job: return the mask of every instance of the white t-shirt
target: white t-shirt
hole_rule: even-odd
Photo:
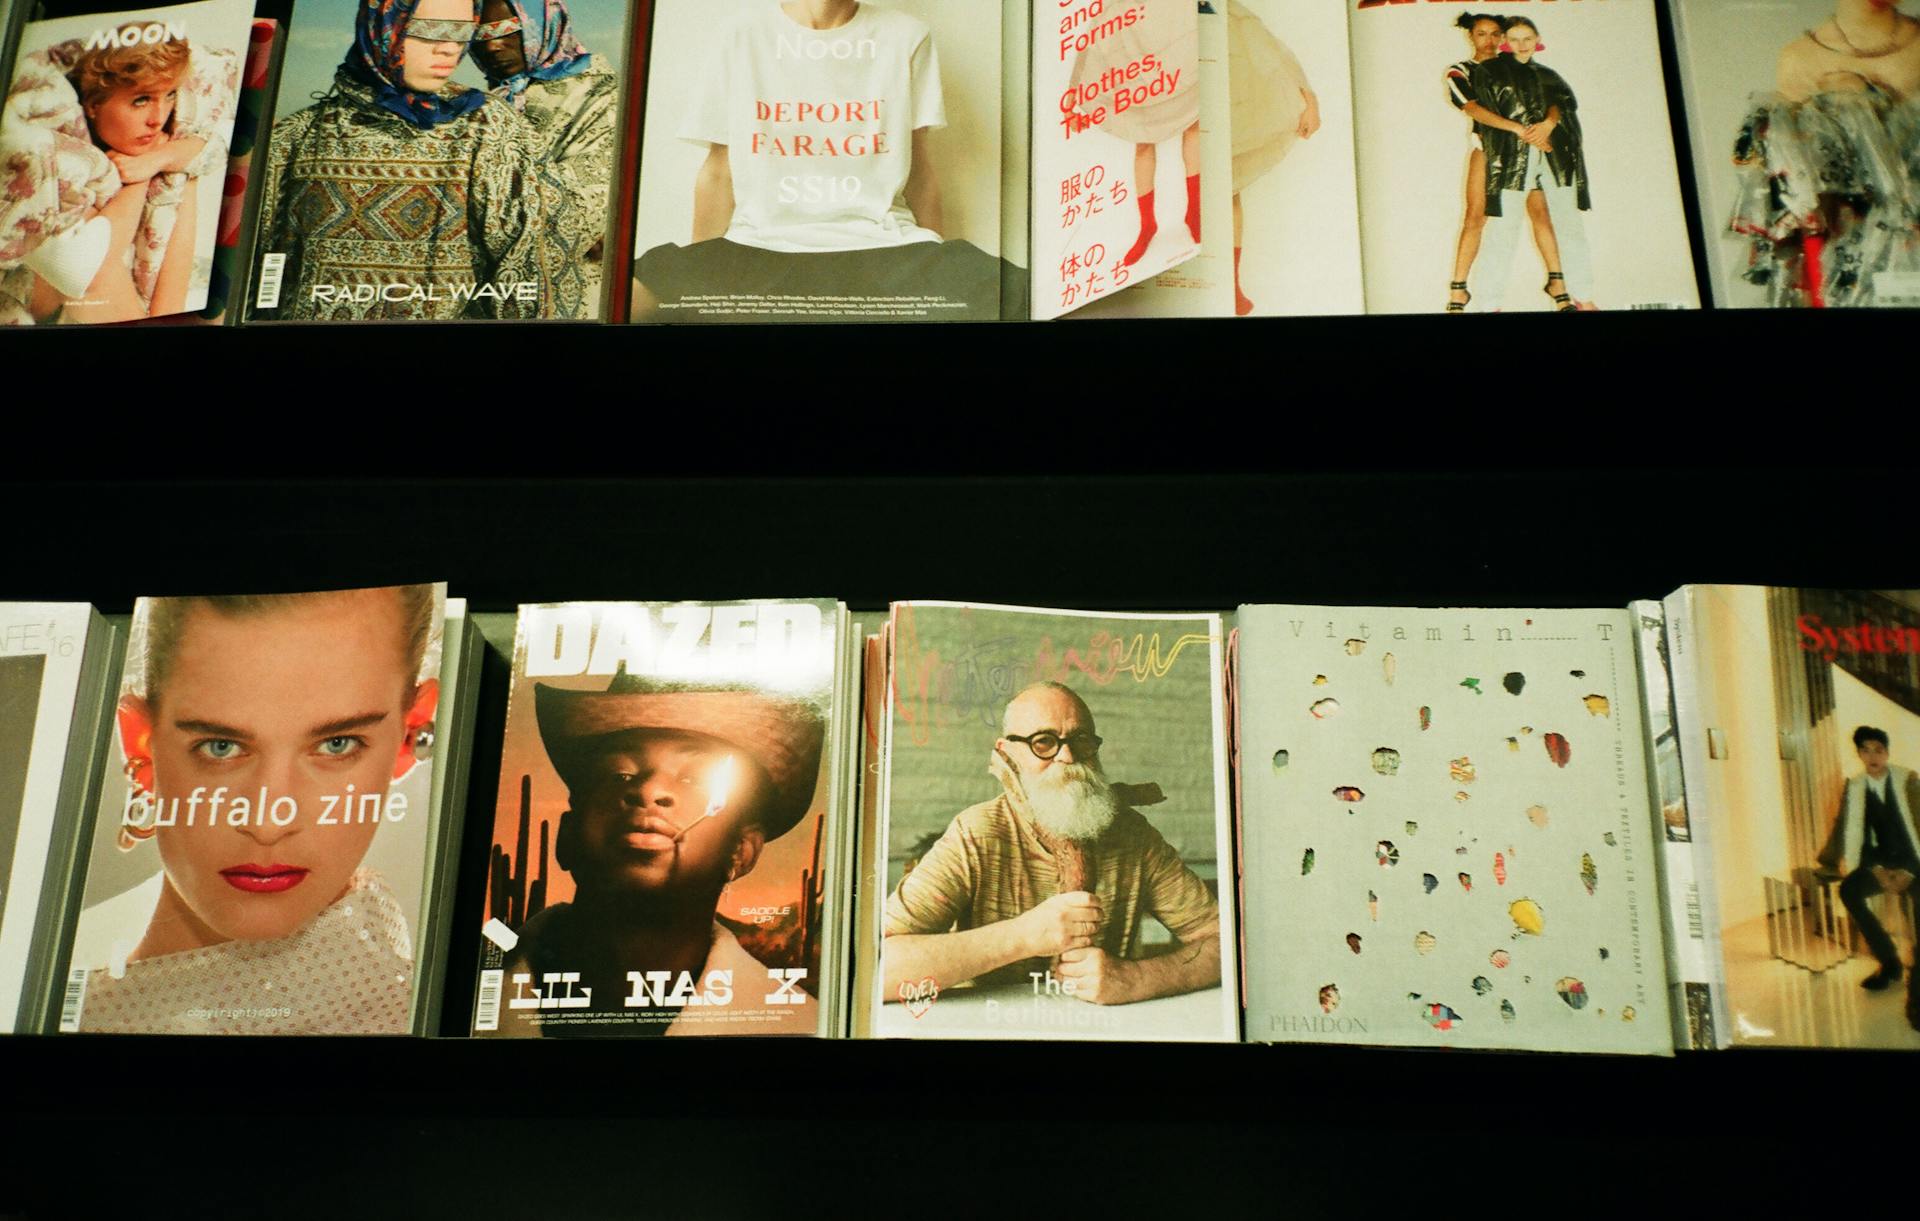
[[[938,234],[918,226],[903,197],[912,162],[913,132],[945,125],[938,61],[930,27],[913,16],[865,2],[850,22],[833,30],[811,30],[792,21],[776,0],[761,0],[762,6],[722,34],[718,61],[705,80],[680,136],[695,143],[727,146],[736,208],[726,238],[741,244],[779,251],[831,251],[869,249],[941,240]]]

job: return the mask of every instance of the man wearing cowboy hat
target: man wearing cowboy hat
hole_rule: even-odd
[[[591,995],[587,1005],[571,1010],[599,1020],[548,1021],[538,1027],[543,1035],[696,1034],[728,1030],[727,1016],[755,1015],[751,1034],[816,1033],[815,1000],[753,958],[714,916],[723,889],[752,870],[766,844],[793,829],[812,805],[822,750],[824,721],[811,705],[749,689],[702,687],[653,682],[622,671],[604,693],[535,685],[535,707],[543,744],[570,797],[554,843],[556,864],[572,876],[576,889],[572,902],[552,905],[528,919],[505,965],[508,975],[578,974],[570,996]]]
[[[1084,1002],[1117,1004],[1194,991],[1220,983],[1219,913],[1216,898],[1134,805],[1161,801],[1158,785],[1110,785],[1100,764],[1093,714],[1078,694],[1062,683],[1040,682],[1023,689],[1008,703],[988,767],[1004,787],[1001,796],[961,812],[890,896],[885,907],[882,964],[886,1000],[895,1000],[930,979],[942,989],[973,978],[989,983],[1043,981]],[[1147,915],[1164,924],[1179,944],[1170,954],[1143,956],[1141,930]]]

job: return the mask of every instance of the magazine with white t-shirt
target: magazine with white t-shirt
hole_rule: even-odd
[[[1024,274],[1002,260],[1003,54],[1001,8],[914,0],[804,4],[779,0],[663,0],[656,5],[636,228],[635,321],[722,322],[999,319],[1009,291],[1024,299]]]

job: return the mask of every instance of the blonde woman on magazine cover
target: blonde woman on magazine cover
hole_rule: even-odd
[[[82,913],[73,965],[89,969],[78,1027],[83,1031],[174,1033],[406,1033],[415,969],[408,915],[379,873],[361,866],[374,837],[388,821],[429,816],[425,809],[395,811],[388,790],[431,753],[442,602],[436,586],[420,585],[343,592],[249,597],[187,597],[144,600],[137,615],[118,724],[128,790],[119,843],[128,852],[152,839],[163,869],[148,882]]]
[[[0,161],[12,178],[0,201],[0,322],[17,324],[114,322],[183,312],[195,280],[200,178],[225,170],[227,145],[220,135],[236,101],[239,81],[236,56],[223,49],[195,48],[183,37],[85,49],[79,39],[21,57],[0,123]]]

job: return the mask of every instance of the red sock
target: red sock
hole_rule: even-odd
[[[1200,175],[1194,174],[1187,177],[1186,182],[1188,203],[1185,221],[1196,243],[1201,242],[1201,210]]]
[[[1154,211],[1154,192],[1149,191],[1137,196],[1137,202],[1141,217],[1141,230],[1138,240],[1122,261],[1122,266],[1131,267],[1143,257],[1158,229]]]
[[[1809,303],[1812,308],[1825,308],[1824,285],[1824,239],[1822,235],[1809,234],[1803,237],[1804,271],[1805,284],[1809,295]]]
[[[1246,316],[1252,312],[1255,307],[1255,303],[1245,296],[1240,284],[1240,268],[1242,252],[1242,248],[1236,247],[1233,254],[1234,268],[1234,278],[1236,301],[1236,316]]]

